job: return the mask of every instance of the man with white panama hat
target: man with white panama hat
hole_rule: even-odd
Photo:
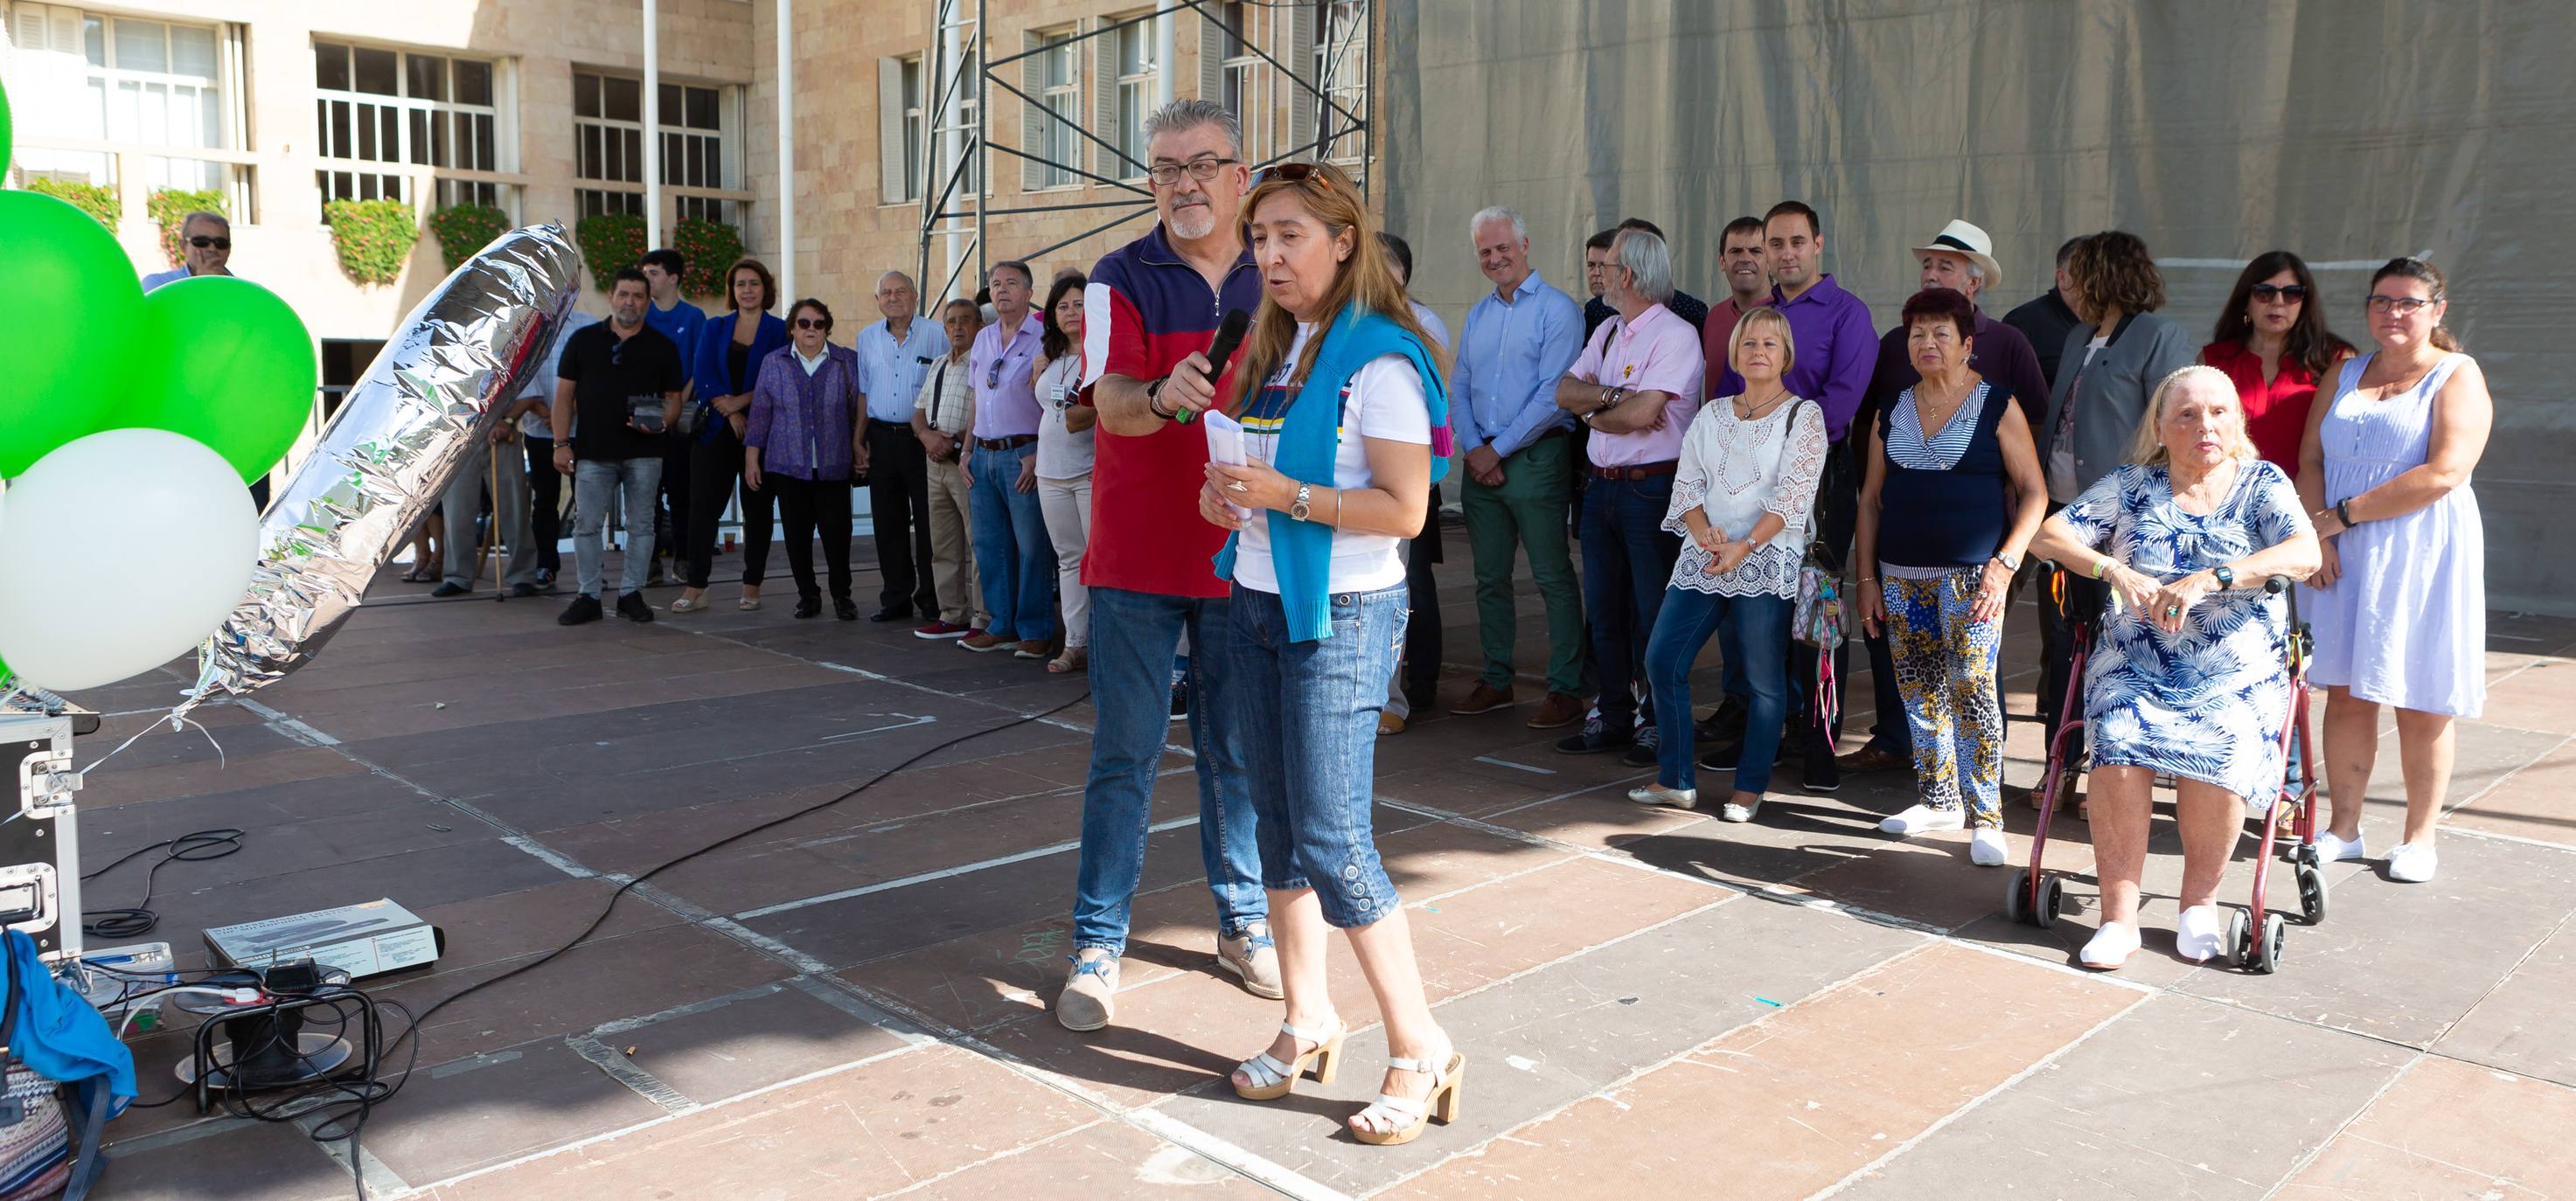
[[[1995,387],[2008,390],[2027,421],[2036,427],[2050,395],[2035,352],[2021,331],[1977,309],[1970,365]],[[1983,289],[2001,277],[1989,236],[1980,227],[1963,220],[1951,220],[1937,235],[1910,249],[1919,260],[1921,289],[1948,288],[1965,294],[1973,305]],[[1862,748],[1838,757],[1843,772],[1913,769],[1909,733],[1895,682],[1890,651],[1883,635],[1866,638],[1877,712],[1871,738]],[[1907,351],[1905,327],[1901,324],[1885,333],[1855,431],[1864,430],[1921,378]]]

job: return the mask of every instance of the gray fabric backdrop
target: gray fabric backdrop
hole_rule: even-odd
[[[2116,227],[2142,235],[2167,271],[2168,315],[2204,339],[2242,261],[2270,247],[2293,249],[2315,265],[2336,332],[2366,344],[2360,305],[2370,268],[2396,253],[2428,253],[2453,279],[2450,323],[2486,369],[2498,403],[2498,427],[2474,481],[2487,524],[2489,601],[2497,608],[2576,614],[2576,538],[2567,533],[2576,420],[2568,389],[2576,339],[2576,1],[2528,0],[2447,3],[2346,0],[1844,0],[1421,0],[1386,5],[1385,78],[1379,179],[1390,227],[1416,243],[1416,294],[1456,326],[1485,285],[1475,266],[1464,221],[1483,204],[1510,204],[1525,213],[1542,275],[1580,297],[1581,239],[1627,214],[1653,219],[1674,239],[1679,283],[1702,298],[1723,297],[1716,236],[1727,220],[1794,196],[1824,213],[1828,268],[1888,326],[1916,277],[1908,248],[1959,217],[1993,234],[2004,277],[1983,300],[1995,315],[2048,287],[2052,250],[2071,234]]]

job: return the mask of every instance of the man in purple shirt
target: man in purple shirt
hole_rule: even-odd
[[[1840,288],[1831,275],[1819,271],[1826,244],[1817,212],[1802,202],[1784,199],[1765,214],[1766,253],[1773,283],[1772,304],[1789,322],[1795,352],[1784,383],[1791,394],[1819,404],[1831,444],[1816,499],[1816,537],[1809,550],[1840,575],[1855,530],[1861,462],[1848,434],[1862,407],[1875,362],[1878,338],[1865,303]],[[1792,734],[1780,745],[1803,752],[1805,787],[1811,792],[1832,792],[1840,786],[1834,742],[1840,727],[1840,696],[1848,656],[1845,646],[1834,647],[1832,673],[1837,694],[1832,723],[1814,709],[1821,664],[1817,649],[1800,644],[1791,652]],[[1743,380],[1730,370],[1712,396],[1741,393]]]
[[[1018,658],[1044,659],[1053,630],[1054,555],[1035,488],[1035,448],[1040,415],[1031,377],[1044,326],[1030,308],[1033,278],[1025,262],[1007,261],[993,265],[986,279],[998,320],[978,334],[969,352],[968,367],[976,398],[971,454],[967,463],[973,548],[984,606],[992,618],[984,633],[961,639],[959,645],[976,652],[1011,650]]]
[[[2049,386],[2033,348],[2020,331],[1980,310],[1976,310],[1970,364],[1999,394],[2006,393],[2035,430],[2049,400]],[[1946,288],[1963,293],[1974,304],[1985,285],[2000,275],[1987,232],[1967,221],[1954,220],[1930,240],[1913,248],[1920,269],[1919,284],[1922,289]],[[1895,682],[1888,644],[1883,634],[1865,638],[1873,679],[1877,720],[1867,745],[1837,760],[1842,771],[1912,770],[1910,735]],[[1921,380],[1906,347],[1906,329],[1900,324],[1881,338],[1874,373],[1852,441],[1865,455],[1868,435],[1904,392]]]
[[[1595,716],[1557,745],[1564,754],[1590,754],[1624,749],[1632,767],[1655,762],[1654,725],[1636,734],[1638,706],[1630,685],[1641,676],[1644,652],[1680,549],[1679,537],[1663,528],[1682,442],[1704,390],[1699,330],[1666,306],[1673,293],[1670,250],[1657,234],[1632,229],[1617,234],[1605,272],[1605,295],[1617,312],[1599,327],[1555,390],[1555,403],[1590,428],[1581,538],[1585,606],[1591,617],[1591,646],[1601,690]]]

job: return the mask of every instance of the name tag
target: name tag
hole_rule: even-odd
[[[1052,394],[1051,399],[1059,405],[1063,405],[1067,400],[1070,390],[1069,385],[1059,382],[1051,389]]]

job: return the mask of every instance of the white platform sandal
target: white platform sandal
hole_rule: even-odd
[[[1355,1125],[1349,1126],[1355,1139],[1369,1145],[1389,1146],[1407,1144],[1421,1134],[1429,1120],[1436,1119],[1445,1125],[1456,1121],[1461,1112],[1461,1089],[1464,1065],[1464,1055],[1450,1048],[1441,1056],[1417,1060],[1391,1056],[1387,1062],[1390,1069],[1434,1075],[1435,1084],[1424,1098],[1416,1099],[1382,1093],[1353,1119],[1386,1124],[1385,1129],[1368,1129]]]
[[[1331,1084],[1336,1076],[1347,1031],[1347,1025],[1336,1017],[1320,1027],[1302,1029],[1283,1022],[1279,1029],[1298,1042],[1315,1044],[1311,1049],[1297,1055],[1291,1063],[1282,1063],[1266,1051],[1238,1065],[1238,1069],[1252,1084],[1235,1086],[1237,1094],[1247,1100],[1270,1101],[1285,1096],[1292,1090],[1295,1080],[1306,1072],[1311,1060],[1318,1084]]]

